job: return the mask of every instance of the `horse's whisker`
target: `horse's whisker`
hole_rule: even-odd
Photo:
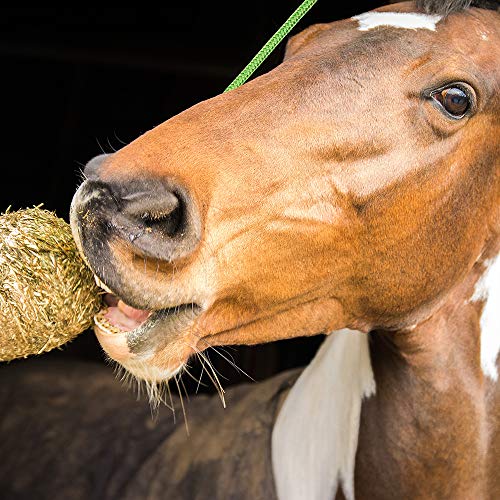
[[[187,435],[189,436],[190,434],[188,422],[185,408],[183,400],[182,392],[181,392],[177,376],[176,375],[172,378],[175,380],[179,394],[179,397],[181,406],[183,413],[185,426]]]
[[[238,372],[250,379],[251,381],[256,382],[254,378],[252,377],[235,363],[234,358],[232,360],[230,359],[220,352],[218,348],[211,345],[209,342],[202,338],[200,338],[201,341],[205,343],[208,347],[212,349],[220,356],[230,364]]]
[[[197,353],[198,356],[202,365],[217,391],[221,400],[223,407],[226,408],[226,404],[224,396],[225,391],[224,390],[210,361],[196,346],[191,346]],[[205,362],[208,366],[212,374],[206,369]]]

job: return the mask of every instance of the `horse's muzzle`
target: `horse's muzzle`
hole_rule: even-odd
[[[176,341],[202,311],[185,286],[171,283],[159,293],[148,286],[168,275],[175,276],[178,268],[183,266],[183,260],[195,251],[201,239],[201,220],[195,203],[185,187],[169,178],[114,179],[100,175],[100,168],[105,157],[101,156],[91,161],[85,171],[86,179],[73,198],[70,219],[77,246],[98,279],[98,284],[112,294],[113,304],[105,303],[94,319],[99,340],[108,354],[139,376],[146,378],[170,377],[172,369],[169,364],[156,373],[150,365],[148,373],[144,373],[144,362],[166,343]]]
[[[127,243],[133,253],[143,257],[172,262],[187,257],[196,249],[201,237],[201,221],[194,202],[186,189],[174,180],[166,178],[121,179],[117,181],[100,179],[99,168],[104,158],[100,156],[89,162],[85,170],[86,179],[75,196],[72,211],[81,230],[82,240],[94,240],[94,246],[102,245],[105,239],[118,238]]]

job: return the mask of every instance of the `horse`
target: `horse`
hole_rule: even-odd
[[[497,355],[500,348],[500,181],[499,148],[500,18],[496,1],[421,0],[388,5],[343,21],[314,25],[288,40],[284,61],[271,71],[234,90],[204,101],[163,123],[115,153],[90,160],[71,207],[71,224],[79,249],[106,292],[106,306],[96,317],[96,335],[107,354],[134,376],[153,385],[181,374],[192,355],[214,345],[253,344],[324,333],[325,339],[314,360],[281,391],[270,433],[268,469],[275,492],[260,498],[303,499],[499,498],[500,492],[500,392]],[[253,469],[241,467],[232,470],[242,489],[228,498],[260,497],[246,482]],[[216,417],[202,409],[205,441],[222,429]],[[184,446],[177,437],[169,451],[175,464],[175,450]],[[252,441],[234,453],[251,455]],[[209,481],[218,476],[211,464]]]

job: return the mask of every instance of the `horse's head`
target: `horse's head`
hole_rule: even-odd
[[[181,367],[192,353],[211,345],[257,343],[348,328],[366,331],[376,328],[405,330],[429,317],[450,290],[468,273],[479,257],[498,252],[500,178],[498,165],[500,53],[500,15],[494,10],[472,8],[443,17],[419,13],[412,2],[388,6],[348,20],[313,26],[289,40],[285,61],[274,70],[233,91],[201,103],[148,132],[115,154],[95,158],[86,168],[87,178],[74,197],[71,216],[74,234],[93,271],[121,301],[108,297],[109,311],[98,316],[96,332],[106,352],[138,376],[153,380],[169,377]]]

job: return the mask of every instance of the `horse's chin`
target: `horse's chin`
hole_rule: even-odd
[[[159,310],[144,310],[135,308],[127,304],[120,298],[108,292],[104,297],[102,309],[95,315],[94,320],[95,325],[94,330],[99,343],[109,358],[118,363],[136,378],[150,382],[158,382],[165,381],[175,376],[183,367],[194,350],[190,343],[185,341],[189,327],[200,312],[199,308],[193,304],[184,304],[176,307]],[[168,339],[168,343],[163,342]]]
[[[136,355],[130,352],[128,345],[127,336],[126,332],[111,333],[100,328],[96,325],[94,329],[95,334],[109,361],[118,363],[122,367],[134,377],[139,380],[153,383],[157,383],[169,380],[181,371],[187,362],[190,353],[184,353],[185,359],[178,359],[174,362],[169,363],[165,366],[161,366],[154,364],[149,356]]]

